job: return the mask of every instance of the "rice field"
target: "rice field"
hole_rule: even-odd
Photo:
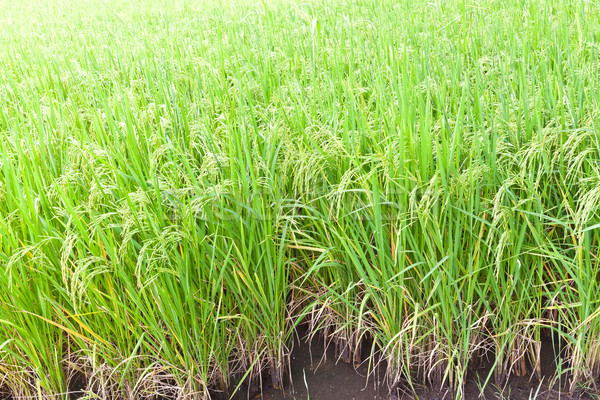
[[[68,399],[74,381],[81,383],[86,399],[215,399],[232,392],[238,384],[281,386],[287,371],[294,332],[301,323],[314,339],[331,343],[341,361],[385,365],[385,387],[411,390],[417,385],[451,388],[454,398],[461,399],[466,376],[483,358],[492,364],[484,383],[502,386],[513,376],[541,379],[541,342],[546,337],[561,343],[557,376],[569,393],[594,391],[600,375],[600,66],[600,4],[584,0],[221,0],[136,0],[0,0],[0,398]],[[365,347],[372,356],[361,359]]]

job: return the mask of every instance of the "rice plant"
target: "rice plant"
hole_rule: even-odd
[[[409,1],[321,0],[141,1],[1,0],[0,9],[0,394],[39,399],[66,399],[75,389],[97,399],[209,399],[228,394],[243,381],[254,391],[264,384],[283,387],[296,326],[307,323],[311,338],[333,344],[340,361],[385,365],[386,389],[414,389],[416,384],[447,388],[460,399],[469,372],[486,359],[492,366],[482,385],[504,386],[514,375],[550,380],[541,373],[542,337],[553,336],[565,347],[558,373],[566,391],[593,390],[600,375],[600,287],[599,283],[600,143],[597,125],[600,114],[600,7],[592,1],[521,0]]]

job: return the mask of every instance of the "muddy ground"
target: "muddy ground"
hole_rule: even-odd
[[[233,397],[234,400],[411,400],[452,400],[453,394],[447,390],[432,390],[424,388],[416,388],[416,395],[400,392],[390,393],[382,381],[383,373],[377,371],[367,379],[369,367],[366,363],[356,368],[352,365],[335,358],[333,345],[325,349],[322,340],[313,340],[310,345],[303,340],[296,339],[291,359],[291,376],[286,377],[285,387],[283,391],[273,389],[267,380],[260,391],[252,393],[243,385]],[[556,374],[556,346],[548,339],[542,344],[542,374],[544,379],[541,384],[534,376],[530,381],[529,377],[512,378],[504,389],[490,383],[482,393],[480,389],[482,383],[487,377],[490,370],[483,362],[481,368],[470,373],[465,388],[465,400],[529,400],[534,398],[548,400],[579,400],[600,398],[589,391],[579,391],[571,395],[564,390],[566,382],[556,381],[552,387],[547,384]]]

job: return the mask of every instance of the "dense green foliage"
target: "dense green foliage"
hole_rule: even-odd
[[[0,391],[37,398],[63,399],[73,375],[85,377],[89,398],[152,399],[158,393],[205,400],[215,391],[234,386],[243,374],[254,380],[271,375],[276,385],[284,373],[295,323],[302,321],[337,345],[340,356],[350,362],[369,338],[387,361],[387,383],[392,387],[413,382],[451,386],[459,397],[466,374],[477,358],[488,353],[495,365],[489,381],[502,385],[511,374],[539,374],[541,336],[560,337],[565,346],[565,370],[572,390],[591,385],[600,374],[600,288],[599,284],[600,151],[600,6],[590,1],[535,0],[391,1],[352,0],[266,1],[143,1],[0,0]]]

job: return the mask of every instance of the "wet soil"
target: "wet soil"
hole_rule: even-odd
[[[433,390],[418,386],[412,393],[397,391],[390,393],[386,385],[382,383],[384,366],[374,369],[365,363],[357,367],[335,358],[333,344],[326,349],[321,341],[314,339],[310,345],[302,340],[296,340],[291,359],[291,375],[285,378],[284,390],[274,390],[266,379],[262,388],[256,392],[250,392],[246,386],[242,386],[234,395],[232,400],[452,400],[455,396],[449,389]],[[556,400],[579,400],[600,398],[589,391],[570,394],[566,391],[565,380],[552,380],[556,376],[557,366],[557,345],[547,338],[542,344],[542,382],[535,377],[512,377],[502,389],[494,384],[492,378],[482,393],[481,388],[489,375],[491,366],[489,361],[481,362],[481,367],[470,372],[464,390],[464,400],[528,400],[533,399]]]
[[[366,362],[356,367],[352,364],[336,359],[333,343],[325,348],[323,341],[316,338],[308,344],[305,340],[295,340],[294,347],[291,357],[291,375],[284,378],[284,390],[272,389],[267,378],[260,392],[249,393],[248,388],[243,385],[233,397],[233,400],[330,400],[389,400],[388,390],[380,383],[382,368],[375,369]],[[306,331],[299,330],[298,337],[302,338]],[[369,377],[369,369],[373,372]]]

